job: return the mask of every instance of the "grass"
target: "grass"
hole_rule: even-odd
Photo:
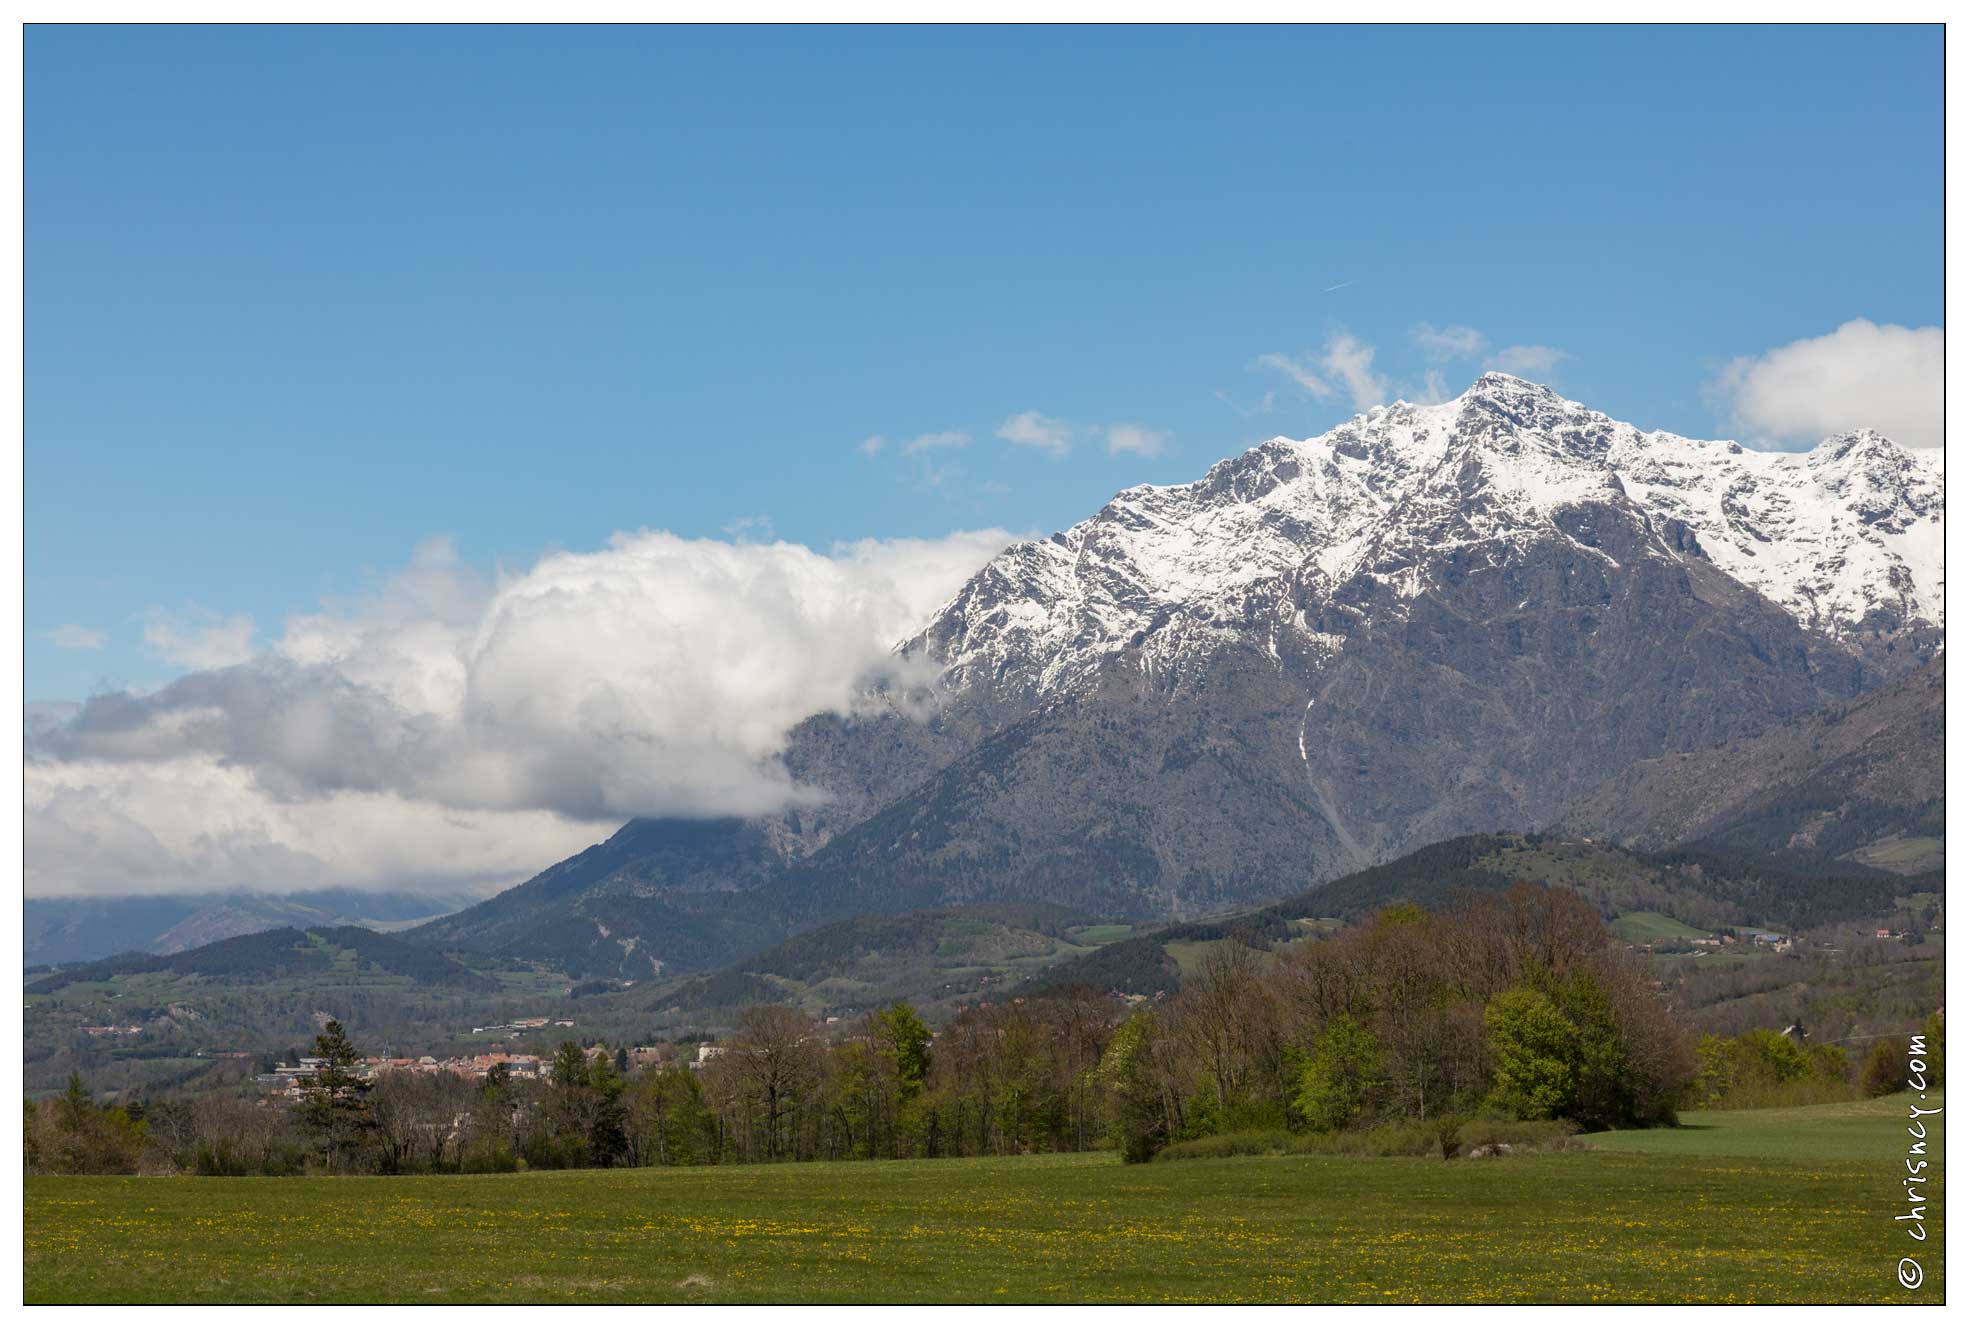
[[[1910,1141],[1905,1129],[1910,1107],[1918,1101],[1913,1094],[1900,1094],[1879,1099],[1835,1102],[1807,1107],[1686,1112],[1679,1129],[1607,1132],[1579,1137],[1595,1149],[1659,1155],[1762,1158],[1792,1162],[1878,1163],[1883,1169],[1897,1166]],[[1923,1119],[1934,1140],[1930,1153],[1939,1156],[1942,1115]]]
[[[1621,914],[1613,921],[1612,930],[1622,940],[1630,943],[1641,944],[1708,937],[1710,933],[1683,923],[1667,915],[1649,911],[1636,911]]]
[[[1776,1113],[1691,1114],[1691,1129],[1592,1137],[1599,1149],[1450,1163],[1412,1158],[1230,1157],[1127,1166],[1104,1154],[977,1159],[390,1179],[27,1178],[24,1294],[29,1302],[266,1302],[306,1298],[396,1302],[743,1301],[1774,1302],[1940,1302],[1943,1290],[1938,1239],[1930,1237],[1925,1286],[1902,1292],[1893,1267],[1913,1246],[1894,1223],[1905,1099]]]
[[[1905,874],[1912,875],[1942,867],[1945,862],[1945,841],[1937,837],[1907,837],[1892,835],[1854,851],[1849,857],[1863,864]]]

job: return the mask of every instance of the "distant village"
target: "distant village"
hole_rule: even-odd
[[[1631,952],[1666,955],[1712,952],[1759,950],[1780,954],[1808,951],[1836,955],[1842,948],[1838,943],[1848,935],[1841,929],[1825,929],[1812,940],[1774,931],[1745,929],[1737,930],[1725,929],[1715,935],[1670,937],[1655,940],[1629,942],[1625,948]],[[1906,942],[1923,940],[1925,936],[1940,937],[1942,929],[1935,925],[1922,934],[1885,927],[1852,931],[1851,940],[1862,942],[1868,940]]]
[[[450,1074],[481,1081],[499,1066],[515,1081],[539,1081],[548,1075],[552,1058],[500,1050],[466,1056],[367,1056],[351,1071],[359,1080],[372,1081],[385,1073]],[[300,1055],[292,1064],[282,1064],[252,1078],[268,1098],[301,1099],[307,1080],[324,1066],[324,1058]],[[473,1033],[530,1032],[553,1026],[572,1027],[575,1021],[532,1017],[500,1025],[475,1027]],[[631,1066],[638,1068],[660,1063],[676,1055],[674,1047],[637,1046],[623,1050]],[[693,1071],[702,1071],[708,1063],[727,1051],[715,1043],[697,1044],[694,1057],[682,1063]]]
[[[385,1072],[402,1072],[426,1074],[449,1073],[481,1080],[497,1066],[504,1065],[514,1080],[538,1080],[544,1073],[542,1058],[536,1055],[496,1052],[465,1057],[438,1058],[427,1055],[420,1057],[367,1057],[352,1071],[359,1079],[372,1080]],[[325,1064],[322,1058],[304,1055],[291,1065],[277,1065],[273,1071],[255,1076],[255,1082],[264,1088],[270,1097],[301,1098],[306,1077],[312,1076]]]

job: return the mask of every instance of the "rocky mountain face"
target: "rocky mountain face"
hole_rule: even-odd
[[[1714,567],[1777,605],[1799,624],[1854,648],[1907,657],[1906,668],[1931,652],[1942,618],[1942,480],[1939,463],[1866,431],[1828,440],[1808,454],[1771,453],[1635,429],[1521,379],[1488,373],[1461,397],[1438,406],[1382,406],[1312,440],[1274,439],[1218,465],[1193,485],[1130,488],[1071,531],[1015,546],[988,565],[905,648],[941,663],[947,692],[1016,709],[1065,689],[1116,654],[1136,652],[1146,672],[1181,671],[1233,637],[1315,649],[1338,646],[1304,611],[1351,582],[1374,582],[1398,605],[1427,592],[1432,556],[1507,558],[1542,540],[1593,549],[1564,516],[1593,508],[1623,514],[1671,561]]]
[[[1830,440],[1807,455],[1773,454],[1637,430],[1525,381],[1493,373],[1447,404],[1380,407],[1312,440],[1272,439],[1183,486],[1130,488],[1072,530],[1005,550],[898,651],[933,666],[937,684],[918,696],[873,698],[865,714],[809,720],[789,739],[788,768],[834,797],[819,810],[732,824],[634,823],[614,840],[424,934],[443,944],[509,949],[552,934],[570,961],[640,977],[655,963],[707,968],[756,939],[854,915],[995,899],[1042,900],[1124,918],[1179,915],[1283,895],[1455,834],[1541,825],[1634,762],[1748,737],[1915,668],[1940,648],[1942,487],[1939,464],[1868,432]]]
[[[1921,871],[1940,866],[1943,833],[1945,680],[1940,659],[1866,695],[1722,745],[1657,757],[1636,764],[1578,800],[1562,819],[1566,827],[1646,850],[1700,843],[1798,859],[1840,859],[1901,871]]]

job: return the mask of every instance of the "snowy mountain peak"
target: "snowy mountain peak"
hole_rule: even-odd
[[[1785,608],[1802,624],[1842,639],[1942,626],[1942,485],[1939,467],[1869,429],[1842,435],[1801,456],[1636,429],[1520,377],[1490,371],[1457,398],[1431,406],[1399,401],[1363,413],[1310,440],[1275,437],[1215,465],[1197,482],[1125,489],[1089,519],[1046,540],[1015,545],[986,567],[902,650],[939,661],[948,684],[1029,699],[1070,683],[1119,652],[1137,651],[1147,673],[1250,633],[1304,632],[1305,612],[1283,613],[1289,584],[1336,587],[1357,576],[1377,577],[1411,597],[1423,588],[1416,571],[1431,554],[1462,546],[1495,548],[1494,559],[1548,538],[1579,545],[1580,507],[1611,510],[1653,532],[1661,558],[1707,561]]]
[[[1548,403],[1578,411],[1587,410],[1578,403],[1568,401],[1545,385],[1500,371],[1485,371],[1456,400],[1461,401],[1482,401],[1518,405],[1526,403]]]

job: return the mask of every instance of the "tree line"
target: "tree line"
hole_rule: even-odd
[[[1436,912],[1399,904],[1333,936],[1264,949],[1231,937],[1210,945],[1173,999],[1135,1004],[1084,986],[966,1008],[935,1031],[904,1002],[870,1012],[844,1029],[782,1005],[754,1005],[699,1065],[632,1066],[625,1051],[563,1043],[540,1081],[391,1071],[366,1080],[350,1035],[332,1021],[314,1043],[319,1064],[293,1106],[222,1094],[155,1099],[112,1122],[102,1110],[64,1098],[30,1118],[30,1167],[40,1170],[132,1170],[141,1163],[203,1173],[479,1171],[973,1155],[1116,1148],[1140,1162],[1172,1145],[1259,1130],[1328,1137],[1399,1128],[1450,1151],[1471,1122],[1566,1122],[1584,1128],[1670,1123],[1677,1107],[1718,1103],[1758,1075],[1795,1079],[1847,1073],[1846,1063],[1761,1042],[1696,1041],[1663,1004],[1657,981],[1611,938],[1598,914],[1572,892],[1521,884]],[[90,1144],[63,1152],[53,1143],[95,1111]]]

